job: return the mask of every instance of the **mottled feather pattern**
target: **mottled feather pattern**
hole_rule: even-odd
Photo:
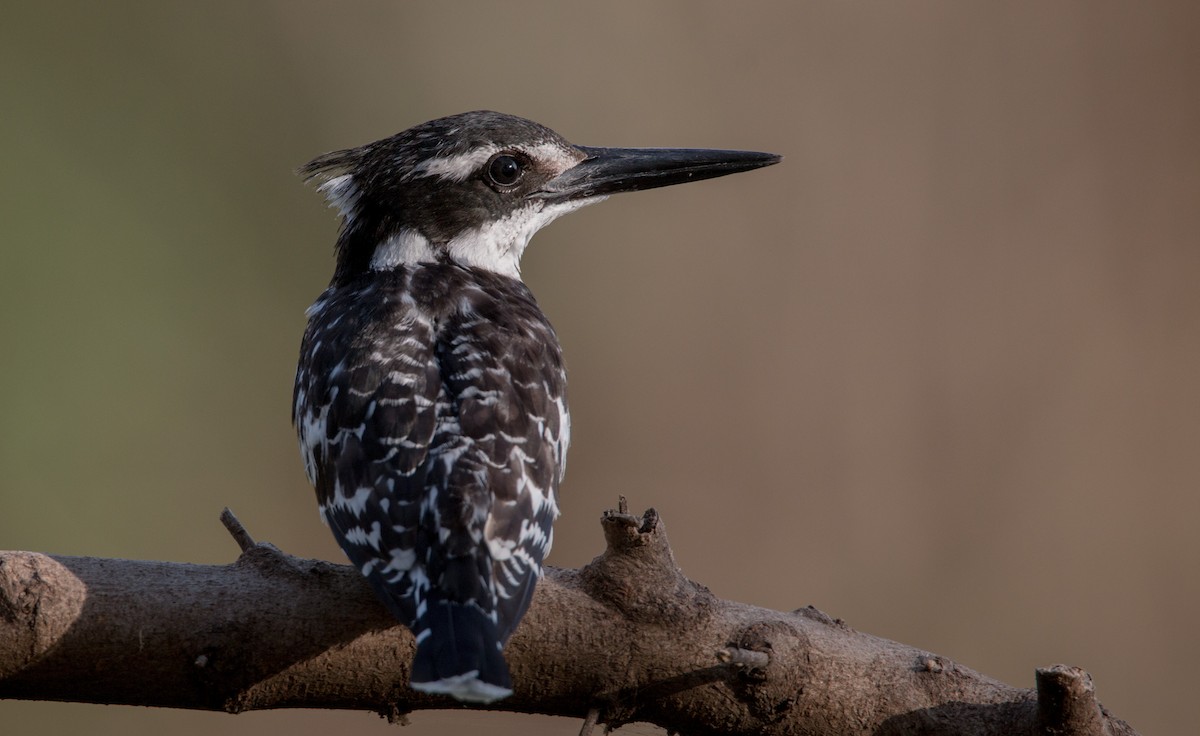
[[[352,562],[359,567],[392,611],[421,637],[420,619],[431,586],[449,600],[477,606],[496,623],[501,642],[506,641],[526,607],[549,546],[569,436],[564,370],[557,338],[527,288],[516,279],[448,263],[410,265],[387,271],[373,271],[329,288],[310,310],[295,390],[294,418],[322,514]]]
[[[779,156],[749,151],[577,147],[539,123],[491,111],[474,111],[428,121],[376,142],[319,156],[301,169],[342,215],[332,284],[310,311],[297,377],[294,414],[307,466],[324,516],[344,550],[389,608],[414,631],[417,643],[409,679],[413,689],[484,704],[513,694],[513,682],[501,650],[527,607],[551,541],[570,430],[562,361],[556,336],[520,278],[522,256],[533,234],[558,217],[616,194],[721,176],[777,163]]]

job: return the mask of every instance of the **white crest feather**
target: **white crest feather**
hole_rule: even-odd
[[[329,179],[318,186],[317,190],[325,196],[330,205],[336,208],[344,219],[349,220],[353,217],[354,210],[359,196],[359,190],[351,174],[344,174]]]

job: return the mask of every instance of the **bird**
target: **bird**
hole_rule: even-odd
[[[318,156],[299,170],[341,214],[332,280],[308,310],[295,381],[292,413],[308,478],[315,489],[321,516],[351,563],[357,567],[381,602],[416,638],[409,685],[418,692],[449,695],[467,703],[487,703],[512,695],[514,685],[502,651],[529,604],[552,540],[570,435],[566,372],[558,337],[521,277],[520,260],[533,234],[560,216],[613,195],[732,174],[778,163],[778,155],[748,151],[606,148],[573,145],[554,131],[530,120],[491,111],[474,111],[431,120],[379,141]]]

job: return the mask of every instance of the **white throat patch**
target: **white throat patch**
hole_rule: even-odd
[[[520,259],[530,240],[537,231],[561,216],[590,204],[600,201],[602,196],[589,199],[550,204],[535,200],[506,217],[460,233],[447,243],[446,250],[452,260],[462,265],[480,268],[518,279],[520,278]]]
[[[371,270],[388,270],[404,265],[438,262],[437,252],[442,251],[454,262],[463,266],[483,269],[520,280],[520,259],[530,240],[537,231],[561,216],[590,204],[600,201],[605,197],[594,197],[588,199],[551,204],[533,199],[523,208],[504,218],[461,232],[443,246],[436,246],[416,230],[406,229],[382,242],[375,249],[370,264]]]

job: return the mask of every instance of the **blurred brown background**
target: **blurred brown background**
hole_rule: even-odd
[[[597,517],[624,492],[636,509],[659,508],[684,571],[725,597],[786,610],[811,603],[860,629],[928,649],[1016,685],[1032,686],[1034,667],[1065,661],[1092,671],[1103,703],[1147,734],[1191,732],[1198,646],[1200,474],[1200,6],[1186,2],[963,3],[959,2],[690,3],[227,3],[9,4],[0,23],[0,238],[0,549],[225,563],[237,552],[216,517],[228,503],[254,534],[298,555],[343,559],[319,521],[288,421],[292,375],[306,307],[327,283],[336,216],[291,171],[315,154],[380,138],[432,117],[482,107],[533,117],[581,144],[750,148],[784,153],[784,165],[735,178],[627,197],[570,216],[537,237],[525,260],[526,278],[560,331],[571,370],[575,438],[552,564],[578,567],[603,548]],[[285,712],[230,715],[65,704],[0,702],[4,734],[398,733],[369,713]],[[420,712],[407,733],[575,733],[579,723],[567,719]]]

